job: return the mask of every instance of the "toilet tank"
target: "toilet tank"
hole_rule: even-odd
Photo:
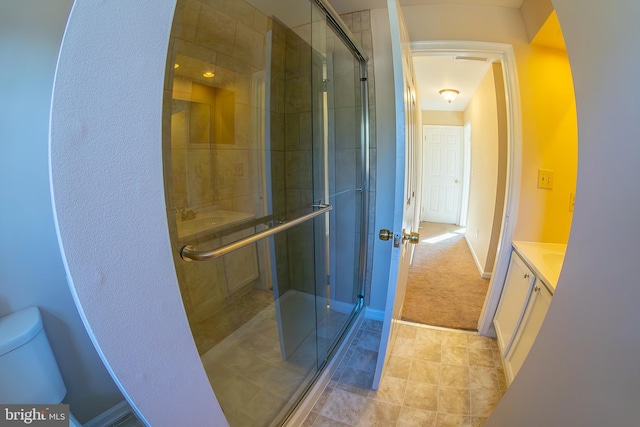
[[[37,307],[30,307],[0,318],[0,402],[8,404],[59,404],[66,394],[66,389],[43,326],[40,312]]]

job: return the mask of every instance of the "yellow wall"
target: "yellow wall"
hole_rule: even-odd
[[[425,125],[456,126],[462,126],[465,124],[464,119],[464,112],[458,111],[445,111],[423,110],[422,113],[422,124]]]
[[[523,121],[523,132],[524,138],[521,183],[521,197],[514,239],[550,242],[567,243],[573,214],[569,211],[570,195],[576,191],[577,169],[577,122],[573,84],[568,58],[564,51],[531,45],[532,53],[528,61],[518,64],[520,74],[528,84],[521,84],[521,94],[522,110],[526,115]],[[537,189],[538,168],[553,170],[555,182],[553,190]]]
[[[513,239],[566,243],[569,235],[572,215],[569,211],[569,196],[576,184],[577,158],[577,129],[572,80],[566,53],[560,50],[534,46],[530,44],[519,9],[476,5],[436,4],[402,7],[412,41],[449,40],[494,42],[512,44],[515,54],[521,104],[522,128],[522,172],[517,221]],[[555,188],[551,190],[537,190],[537,168],[555,169]]]

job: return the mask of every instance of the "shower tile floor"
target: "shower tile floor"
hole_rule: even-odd
[[[204,320],[190,323],[191,329],[199,354],[203,354],[227,337],[229,336],[263,310],[273,304],[273,292],[269,290],[252,289],[251,291],[232,301],[217,311],[211,316]]]
[[[247,322],[228,335],[201,356],[202,363],[218,400],[231,426],[268,426],[278,415],[288,412],[309,384],[316,370],[317,362],[317,344],[325,348],[330,344],[330,338],[336,334],[349,316],[326,307],[324,317],[319,328],[322,333],[317,336],[308,329],[302,332],[303,339],[301,344],[284,359],[280,344],[276,308],[276,304],[272,302],[269,306],[263,309]],[[289,290],[287,297],[281,297],[280,307],[281,315],[286,315],[285,310],[298,310],[302,307],[307,307],[307,318],[311,313],[313,325],[304,326],[305,321],[289,322],[295,329],[302,324],[303,328],[315,326],[315,298],[311,295]],[[298,332],[284,329],[280,332],[289,334]]]
[[[371,391],[382,322],[365,319],[330,381],[304,422],[303,427],[378,426],[462,427],[481,426],[506,390],[506,382],[499,351],[495,340],[464,331],[441,330],[403,322],[398,325],[398,334],[378,391]]]

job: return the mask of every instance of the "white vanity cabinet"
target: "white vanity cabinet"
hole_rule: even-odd
[[[505,373],[510,384],[522,365],[532,346],[543,322],[552,299],[552,294],[541,281],[535,285],[532,293],[529,299],[524,315],[505,359]]]
[[[498,343],[502,356],[505,357],[510,348],[514,336],[524,314],[536,277],[517,253],[513,250],[501,298],[494,319],[494,326],[496,331]]]
[[[513,242],[513,250],[501,297],[494,319],[494,326],[496,331],[498,344],[503,359],[507,383],[511,384],[521,367],[533,344],[543,322],[550,304],[561,269],[566,245],[531,242]]]

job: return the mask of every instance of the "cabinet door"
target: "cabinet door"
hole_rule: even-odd
[[[535,280],[535,276],[518,255],[516,252],[512,252],[510,264],[501,296],[494,320],[494,324],[496,331],[499,346],[504,358],[507,354],[515,332],[522,319]]]
[[[529,352],[537,336],[545,317],[552,298],[552,293],[541,283],[534,287],[534,290],[530,299],[525,313],[508,355],[505,360],[505,367],[509,383],[513,380],[518,372]]]

